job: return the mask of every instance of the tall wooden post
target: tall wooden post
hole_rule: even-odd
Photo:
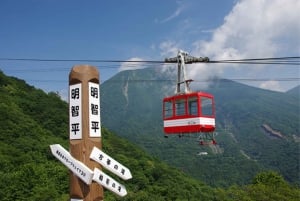
[[[100,111],[100,99],[99,76],[97,68],[92,66],[84,65],[78,65],[73,67],[69,75],[69,123],[70,145],[70,152],[72,156],[86,165],[92,170],[96,167],[100,169],[100,165],[96,162],[90,159],[91,152],[94,146],[102,150],[101,134]],[[96,201],[103,201],[103,187],[94,182],[92,184],[88,185],[83,182],[70,171],[70,196],[71,200]]]

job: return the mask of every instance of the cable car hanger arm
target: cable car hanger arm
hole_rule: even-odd
[[[185,68],[185,64],[189,64],[199,62],[204,62],[208,63],[209,62],[209,58],[207,57],[194,57],[189,55],[188,53],[181,50],[179,50],[177,56],[177,57],[170,58],[166,58],[165,61],[167,63],[177,63],[178,67],[177,80],[176,89],[175,93],[178,94],[182,93],[180,85],[184,84],[184,93],[189,93],[191,92],[189,84],[194,80],[190,79],[187,79],[186,76]]]
[[[180,50],[178,51],[178,55],[177,57],[169,58],[165,58],[165,63],[177,63],[181,61],[180,56],[183,56],[184,60],[184,63],[187,64],[202,62],[203,63],[207,63],[209,62],[209,58],[207,57],[195,57],[191,56],[186,52]]]

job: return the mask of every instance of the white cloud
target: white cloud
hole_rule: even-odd
[[[146,68],[142,65],[145,63],[141,62],[144,60],[142,58],[134,57],[132,59],[131,57],[128,61],[127,59],[128,62],[123,62],[120,67],[119,69],[119,73],[121,71],[128,70],[132,70]],[[137,62],[132,62],[134,61],[139,61]]]
[[[277,81],[272,80],[264,82],[259,85],[260,88],[269,90],[278,91],[282,92],[283,90],[281,87],[279,82]]]
[[[180,45],[172,41],[164,41],[166,42],[162,42],[159,46],[160,52],[160,56],[163,58],[169,58],[176,57],[178,53],[179,47]],[[176,69],[177,64],[172,65],[168,65],[164,64],[161,68],[161,71],[164,73],[168,74],[169,76],[173,76],[175,77],[177,72]]]
[[[287,50],[290,52],[299,53],[299,47],[294,44],[295,39],[300,37],[299,15],[300,5],[300,1],[296,0],[290,0],[286,1],[278,0],[242,0],[237,3],[229,14],[224,18],[224,24],[214,31],[213,36],[211,41],[207,42],[202,41],[195,43],[197,52],[205,53],[212,57],[219,59],[227,59],[267,57],[283,53]]]
[[[233,59],[254,58],[290,56],[299,55],[300,51],[300,26],[299,22],[300,16],[300,0],[239,0],[228,15],[224,19],[224,23],[218,28],[213,30],[212,37],[209,41],[198,40],[193,43],[193,49],[190,53],[194,55],[208,56],[212,60]],[[236,76],[244,77],[245,73],[260,75],[264,74],[264,66],[258,65],[245,66],[231,65],[206,65],[200,64],[189,67],[188,72],[192,79],[204,79],[216,75],[230,76],[227,72],[234,72]],[[177,50],[173,49],[178,47],[171,43],[165,42],[161,44],[162,55],[173,53],[173,56],[177,55]],[[280,85],[282,83],[277,82],[277,87],[273,81],[260,86],[271,86],[273,83],[273,90],[281,90]],[[280,74],[276,71],[272,72],[267,73],[273,73],[264,76],[271,77]]]
[[[165,18],[159,21],[159,23],[165,23],[170,21],[175,18],[181,14],[185,7],[183,3],[179,1],[176,2],[178,6],[177,7],[177,8],[172,14]]]
[[[160,50],[161,50],[160,55],[163,57],[173,57],[177,55],[180,45],[172,41],[164,41],[166,42],[162,42],[159,46]]]

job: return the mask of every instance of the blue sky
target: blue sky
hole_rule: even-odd
[[[179,48],[189,52],[194,56],[207,56],[213,60],[272,57],[300,56],[300,27],[299,23],[300,15],[300,0],[177,0],[156,0],[152,1],[132,0],[123,1],[119,0],[91,0],[87,1],[71,0],[0,0],[0,58],[74,59],[142,60],[162,60],[166,57],[175,57]],[[260,82],[252,82],[246,83],[254,86],[277,91],[285,91],[299,84],[299,80],[288,82],[278,81],[274,78],[300,78],[299,66],[264,66],[210,65],[193,65],[187,69],[190,77],[195,78],[204,78],[215,75],[226,78],[266,78],[271,79]],[[5,74],[15,76],[25,80],[30,84],[47,91],[56,91],[66,95],[68,88],[68,75],[72,66],[81,63],[75,62],[50,62],[6,61],[0,60],[0,68]],[[125,69],[123,64],[112,68],[104,68],[103,63],[88,63],[99,67],[102,83],[118,72]]]

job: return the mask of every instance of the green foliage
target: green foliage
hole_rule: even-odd
[[[66,128],[59,127],[47,128],[43,122],[46,118],[51,121],[64,122],[66,127],[67,119],[63,114],[52,115],[52,112],[47,113],[41,108],[37,109],[42,101],[43,103],[52,102],[47,105],[57,104],[55,108],[45,108],[45,110],[62,111],[66,111],[66,103],[62,102],[59,98],[54,99],[40,90],[37,90],[25,84],[24,82],[14,78],[9,78],[0,73],[0,162],[0,200],[61,200],[60,198],[67,193],[68,185],[66,178],[67,170],[54,160],[49,150],[49,145],[55,143],[66,144],[66,141],[58,136],[67,135]],[[58,135],[53,133],[57,128]],[[30,96],[35,97],[29,100]]]
[[[252,183],[255,184],[259,184],[266,185],[274,187],[280,186],[284,184],[285,184],[285,182],[282,176],[277,173],[273,171],[268,171],[270,172],[264,172],[257,174],[254,178]]]

